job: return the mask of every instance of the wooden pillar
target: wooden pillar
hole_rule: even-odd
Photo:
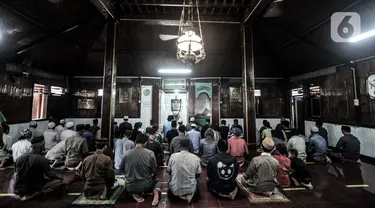
[[[244,135],[249,145],[254,145],[255,147],[256,141],[256,119],[255,100],[254,90],[255,92],[254,64],[253,37],[252,32],[248,26],[243,25],[241,28],[241,36],[242,58],[242,74],[243,94],[244,126]]]
[[[354,102],[355,115],[355,119],[357,124],[361,124],[362,122],[362,110],[360,104],[360,97],[361,93],[360,89],[361,89],[359,74],[357,68],[358,67],[354,64],[351,64],[352,75],[353,83],[353,88],[354,100],[351,102]],[[350,102],[350,101],[351,100],[347,101]]]
[[[101,138],[107,138],[108,140],[109,147],[113,147],[112,134],[112,128],[114,120],[115,110],[116,85],[117,58],[116,57],[116,38],[117,24],[115,20],[109,17],[108,19],[106,33],[106,42],[104,60],[103,85],[103,92],[101,110]]]

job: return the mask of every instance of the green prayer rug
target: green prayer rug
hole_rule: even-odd
[[[125,189],[125,181],[124,176],[115,176],[117,181],[119,185],[116,189],[110,191],[110,195],[109,195],[108,199],[104,200],[100,200],[86,199],[83,193],[79,195],[79,197],[72,202],[71,205],[72,206],[114,206],[116,202],[122,193]]]

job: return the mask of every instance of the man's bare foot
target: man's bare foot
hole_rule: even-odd
[[[139,203],[146,201],[145,200],[143,197],[137,194],[132,194],[132,197]]]
[[[192,194],[188,194],[190,195],[186,195],[186,197],[185,197],[187,202],[189,202],[190,203],[194,195]]]
[[[156,206],[159,202],[161,194],[161,192],[159,188],[158,188],[153,191],[153,195],[154,197],[153,196],[152,206]]]
[[[35,197],[38,193],[37,191],[36,193],[35,193],[31,195],[24,196],[19,200],[23,201],[26,201],[31,199]]]
[[[237,194],[238,190],[237,186],[234,191],[229,194],[229,198],[232,200],[234,200]]]

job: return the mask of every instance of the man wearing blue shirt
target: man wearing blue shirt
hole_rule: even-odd
[[[197,129],[197,125],[193,123],[192,122],[191,127],[192,129],[188,132],[187,132],[186,136],[192,141],[194,152],[195,153],[197,154],[199,151],[200,142],[201,136],[200,132],[195,129]]]

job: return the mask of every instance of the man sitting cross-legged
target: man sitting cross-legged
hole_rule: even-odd
[[[48,160],[41,155],[37,153],[33,152],[34,153],[26,153],[22,155],[16,160],[15,165],[15,172],[12,179],[11,184],[11,188],[13,188],[15,194],[21,197],[21,201],[27,200],[32,198],[39,194],[45,194],[51,192],[59,187],[61,187],[63,179],[52,172]],[[48,178],[44,177],[47,176]]]
[[[176,198],[180,198],[189,202],[194,198],[199,197],[199,182],[197,181],[202,171],[200,163],[200,159],[194,154],[188,151],[191,147],[191,141],[188,139],[181,139],[179,146],[181,151],[173,154],[171,156],[168,164],[167,171],[170,175],[169,180],[169,187],[168,194],[171,199]]]
[[[219,153],[214,156],[209,160],[207,168],[207,178],[208,176],[207,182],[209,190],[215,194],[220,195],[218,196],[229,198],[233,200],[237,193],[237,187],[236,178],[239,170],[239,166],[237,162],[237,158],[232,156],[227,153],[228,147],[227,140],[221,139],[218,143],[218,147]]]
[[[276,177],[277,177],[279,162],[273,157],[269,154],[274,150],[274,142],[272,138],[266,137],[262,142],[262,149],[263,151],[260,156],[258,156],[252,159],[250,164],[244,176],[244,182],[248,187],[250,191],[254,193],[263,194],[269,197],[272,195],[274,190],[277,185]]]
[[[305,187],[309,189],[313,189],[313,187],[311,183],[311,176],[306,164],[300,159],[298,157],[298,151],[294,149],[290,149],[288,153],[288,157],[290,158],[291,162],[291,172],[292,172],[290,176],[295,186],[301,186]]]
[[[151,150],[144,148],[148,142],[149,138],[146,134],[139,134],[136,139],[136,145],[134,149],[129,150],[125,153],[120,166],[120,169],[124,171],[125,175],[126,185],[126,191],[131,194],[134,199],[138,202],[142,202],[145,200],[141,195],[145,193],[153,193],[154,198],[152,204],[154,206],[158,204],[161,196],[160,186],[159,182],[155,179],[154,175],[157,165],[155,155]]]
[[[97,150],[96,150],[95,154],[89,156],[83,161],[81,169],[80,174],[85,184],[84,190],[84,194],[86,198],[95,199],[106,199],[109,192],[115,181],[113,163],[110,157],[103,154],[107,148],[105,143],[98,142],[96,145]]]

